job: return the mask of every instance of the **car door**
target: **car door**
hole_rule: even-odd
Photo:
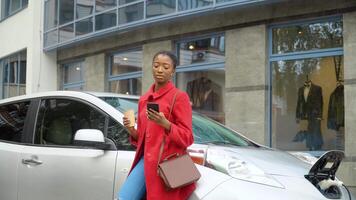
[[[77,146],[73,145],[73,137],[76,131],[80,129],[98,129],[105,133],[106,115],[93,106],[83,101],[59,98],[50,98],[41,100],[34,130],[34,145],[25,146],[23,152],[20,156],[21,164],[19,167],[19,183],[18,200],[93,200],[112,200],[115,188],[113,188],[115,172],[115,162],[117,154],[117,150],[102,150]]]
[[[22,143],[25,132],[25,124],[27,113],[29,109],[30,101],[11,103],[0,106],[0,171],[0,199],[13,200],[17,200],[18,178],[19,156],[23,151],[24,147]]]

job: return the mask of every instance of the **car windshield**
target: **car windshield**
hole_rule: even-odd
[[[136,117],[137,115],[138,105],[138,101],[137,99],[133,99],[114,97],[98,97],[103,100],[118,110],[123,113],[128,110],[131,109],[133,109],[135,113]]]
[[[195,143],[200,144],[210,144],[208,143],[217,144],[222,144],[240,146],[248,146],[253,145],[253,143],[242,137],[232,130],[217,122],[209,118],[195,112],[193,112],[192,120],[193,124],[194,139]]]
[[[193,112],[192,120],[193,126],[194,140],[196,144],[215,144],[224,145],[245,146],[255,146],[255,144],[244,138],[234,131],[215,121],[195,112]],[[136,117],[137,115],[138,103],[138,99],[133,99],[118,97],[98,97],[114,107],[121,112],[124,112],[129,109],[134,109]]]

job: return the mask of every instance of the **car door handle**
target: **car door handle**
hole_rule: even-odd
[[[36,156],[32,156],[31,159],[22,159],[22,163],[28,165],[41,165],[43,162],[37,159],[39,158]]]
[[[121,171],[123,173],[128,173],[129,171],[129,169],[127,168],[122,168]]]

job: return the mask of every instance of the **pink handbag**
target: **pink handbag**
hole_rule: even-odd
[[[159,175],[162,179],[164,181],[165,185],[168,190],[174,189],[188,185],[194,182],[198,181],[201,175],[188,153],[182,155],[176,154],[171,155],[164,159],[162,162],[158,163],[157,169]],[[160,148],[159,158],[158,162],[161,160],[162,155],[166,137],[166,135],[164,135]],[[174,96],[169,115],[168,120],[170,117],[175,101],[178,91]]]

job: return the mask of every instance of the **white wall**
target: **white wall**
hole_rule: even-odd
[[[57,88],[57,70],[56,59],[57,57],[56,52],[45,54],[42,49],[43,45],[42,37],[43,37],[42,29],[43,25],[43,8],[44,0],[33,0],[28,2],[28,7],[1,22],[0,23],[0,59],[4,57],[23,50],[27,49],[27,62],[26,85],[26,93],[28,94],[41,91],[56,90]]]

